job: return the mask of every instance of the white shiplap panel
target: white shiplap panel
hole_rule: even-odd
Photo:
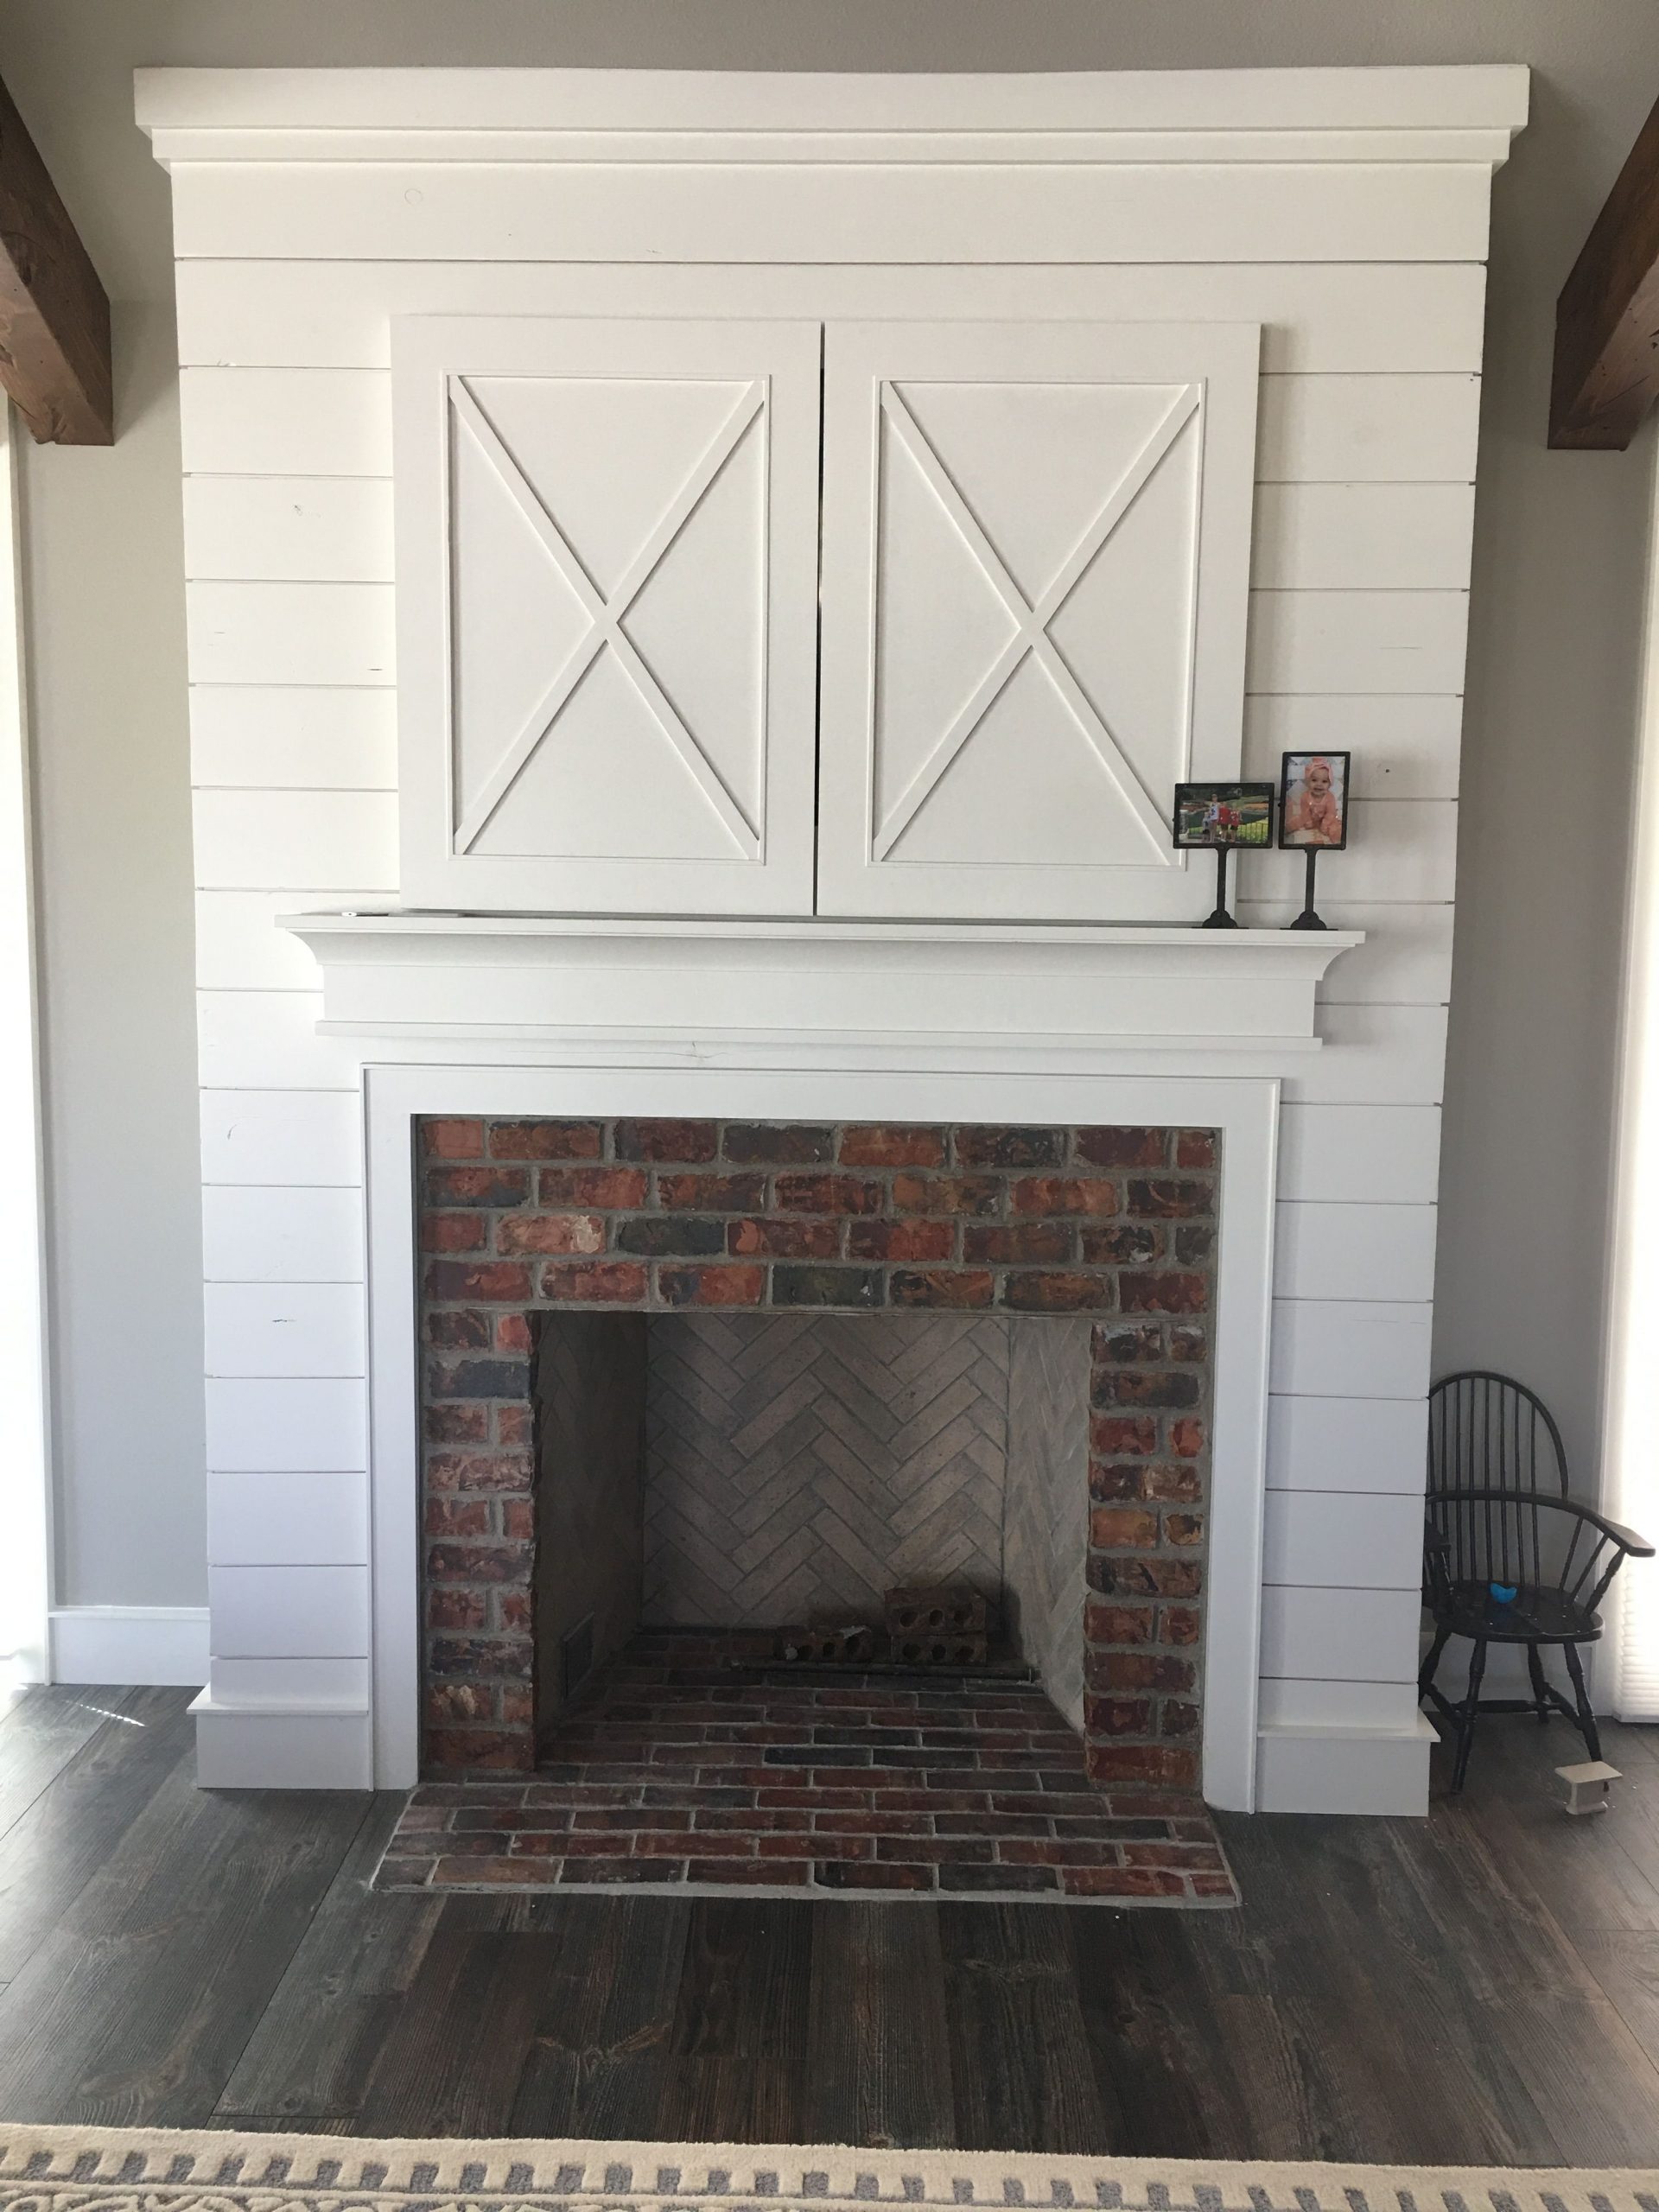
[[[361,1379],[333,1377],[209,1377],[206,1384],[207,1459],[210,1470],[229,1471],[365,1471],[367,1464],[367,1390]]]
[[[397,798],[392,791],[217,789],[197,790],[193,799],[197,883],[199,889],[288,889],[304,893],[349,879],[395,890],[397,881]]]
[[[1265,1523],[1263,1571],[1265,1585],[1415,1591],[1421,1586],[1423,1524],[1421,1497],[1352,1491],[1273,1491],[1268,1496]]]
[[[1261,1669],[1264,1678],[1297,1678],[1318,1681],[1413,1681],[1417,1672],[1421,1596],[1417,1588],[1387,1590],[1323,1589],[1276,1586],[1263,1591]]]
[[[276,925],[278,914],[308,911],[354,910],[385,905],[385,894],[362,887],[299,892],[289,887],[267,891],[198,891],[195,904],[197,982],[202,989],[321,992],[321,972],[314,955],[296,937]]]
[[[1453,909],[1450,903],[1381,905],[1352,902],[1342,895],[1334,861],[1329,874],[1337,896],[1328,898],[1323,862],[1316,892],[1319,910],[1330,926],[1363,931],[1367,940],[1337,960],[1316,988],[1316,999],[1322,1007],[1351,1004],[1445,1005],[1449,998],[1453,936]],[[1255,926],[1286,929],[1301,911],[1301,896],[1275,902],[1240,899],[1234,908],[1239,919]]]
[[[1472,483],[1301,483],[1263,482],[1257,486],[1251,580],[1259,588],[1297,589],[1465,589],[1469,582],[1474,499]]]
[[[1274,1396],[1269,1401],[1268,1479],[1269,1489],[1325,1491],[1393,1492],[1421,1502],[1424,1488],[1427,1415],[1423,1401]]]
[[[348,1282],[208,1282],[205,1295],[206,1371],[212,1376],[361,1376],[366,1373],[364,1295],[361,1284]]]
[[[1428,904],[1450,901],[1453,896],[1459,815],[1455,800],[1354,800],[1349,810],[1349,847],[1320,857],[1315,882],[1321,912],[1326,904]],[[1240,891],[1255,902],[1294,901],[1300,912],[1305,884],[1305,857],[1300,852],[1274,850],[1241,855]]]
[[[392,586],[372,583],[251,583],[197,582],[186,586],[187,630],[191,679],[195,683],[391,686],[396,681]]]
[[[1351,749],[1353,797],[1357,798],[1439,799],[1458,797],[1463,702],[1458,696],[1255,696],[1246,700],[1243,773],[1249,778],[1279,780],[1283,752]]]
[[[224,1090],[358,1090],[361,1061],[351,1041],[317,1034],[315,1025],[323,1012],[320,994],[258,991],[200,991],[198,995],[199,1068],[203,1088]]]
[[[1432,1308],[1427,1306],[1352,1301],[1275,1300],[1273,1310],[1270,1389],[1274,1395],[1360,1399],[1375,1398],[1424,1401],[1428,1389],[1431,1357]]]
[[[211,1566],[283,1566],[358,1564],[367,1560],[368,1486],[365,1476],[291,1468],[278,1473],[213,1470],[207,1483],[208,1560]]]
[[[264,1285],[321,1282],[361,1285],[364,1275],[362,1193],[338,1188],[297,1189],[219,1185],[202,1192],[204,1270],[206,1281]]]
[[[184,486],[186,575],[191,580],[391,582],[393,576],[391,488],[387,480],[322,476],[200,475],[186,477]]]
[[[315,1092],[288,1090],[270,1092],[205,1090],[200,1099],[203,1183],[359,1186],[363,1179],[361,1109],[356,1092],[341,1090]]]
[[[1281,1197],[1309,1201],[1372,1202],[1433,1205],[1438,1198],[1440,1111],[1434,1107],[1292,1104],[1281,1109],[1278,1187]]]
[[[1251,594],[1247,684],[1250,693],[1462,693],[1466,646],[1467,597],[1465,592],[1257,591]]]
[[[1321,1682],[1269,1678],[1261,1683],[1258,1719],[1262,1730],[1385,1731],[1403,1735],[1412,1728],[1419,1704],[1415,1681],[1384,1682],[1350,1681]]]
[[[181,400],[183,466],[187,474],[207,474],[389,477],[392,467],[390,377],[360,371],[302,367],[273,369],[201,366],[181,371]]]
[[[1432,1300],[1434,1273],[1436,1208],[1433,1204],[1281,1202],[1275,1210],[1274,1292],[1279,1299],[1357,1300],[1407,1302]]]
[[[300,1658],[290,1656],[276,1659],[219,1657],[213,1662],[212,1693],[215,1716],[222,1716],[239,1707],[264,1711],[261,1718],[268,1718],[270,1707],[302,1707],[308,1718],[331,1706],[353,1714],[367,1713],[369,1703],[369,1663],[366,1657],[332,1658]],[[305,1777],[315,1784],[315,1770],[313,1766]]]
[[[175,252],[181,258],[798,262],[1386,262],[1481,260],[1486,249],[1491,170],[1485,163],[1413,164],[910,166],[514,165],[495,162],[475,164],[178,164],[173,173]]]
[[[365,1566],[292,1567],[257,1565],[210,1567],[208,1580],[213,1657],[362,1657],[368,1653],[368,1581]]]
[[[1446,1007],[1333,1002],[1322,1007],[1319,1022],[1323,1050],[1285,1077],[1282,1095],[1288,1103],[1314,1103],[1439,1105],[1443,1098],[1446,1024]]]
[[[1257,472],[1261,482],[1472,482],[1477,449],[1480,385],[1478,375],[1411,377],[1356,375],[1265,380],[1262,397]]]
[[[261,789],[395,791],[397,784],[396,697],[392,690],[366,688],[195,684],[190,693],[192,780],[198,788],[237,787]]]
[[[1013,266],[815,267],[577,265],[563,263],[267,261],[191,259],[176,265],[180,359],[189,365],[388,368],[391,318],[413,314],[843,315],[899,312],[912,317],[1073,315],[1117,321],[1261,321],[1263,373],[1474,372],[1481,361],[1485,270],[1478,264],[1081,265],[1061,271]],[[901,285],[896,306],[872,286]]]

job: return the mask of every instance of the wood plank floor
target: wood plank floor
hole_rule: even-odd
[[[1610,1817],[1573,1824],[1556,1809],[1550,1768],[1574,1755],[1567,1731],[1522,1718],[1484,1724],[1465,1796],[1438,1800],[1427,1822],[1261,1818],[1223,1823],[1246,1902],[1237,1913],[950,1904],[372,1894],[367,1884],[400,1801],[341,1795],[274,1796],[197,1791],[185,1691],[29,1691],[0,1717],[0,2113],[11,2120],[270,2126],[327,2133],[574,2134],[1456,2163],[1659,2164],[1659,1731],[1609,1729],[1606,1754],[1625,1772]]]

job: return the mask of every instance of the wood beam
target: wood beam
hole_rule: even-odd
[[[113,442],[113,399],[109,301],[91,260],[5,86],[0,82],[0,381],[37,442],[105,446]]]
[[[1656,102],[1593,226],[1558,300],[1548,444],[1558,448],[1624,450],[1659,394],[1659,102]]]

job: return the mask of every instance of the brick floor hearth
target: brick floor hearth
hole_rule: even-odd
[[[723,1660],[711,1638],[657,1633],[640,1636],[551,1737],[534,1777],[446,1780],[415,1790],[375,1879],[379,1888],[687,1891],[1206,1906],[1235,1904],[1238,1897],[1207,1808],[1193,1796],[1141,1787],[1101,1788],[1086,1778],[1083,1745],[1035,1684],[1010,1671],[935,1677],[888,1669],[796,1669]]]

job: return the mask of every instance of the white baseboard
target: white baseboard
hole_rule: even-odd
[[[1422,1816],[1428,1811],[1429,1755],[1436,1736],[1427,1719],[1418,1716],[1414,1726],[1402,1729],[1283,1727],[1262,1729],[1258,1735],[1257,1808],[1261,1812]]]
[[[254,1710],[244,1706],[217,1706],[207,1690],[191,1705],[197,1721],[197,1781],[203,1789],[366,1789],[373,1787],[372,1727],[367,1713],[294,1707]]]
[[[52,1681],[68,1684],[197,1687],[207,1681],[209,1668],[209,1618],[207,1607],[167,1607],[76,1606],[53,1609],[48,1618]]]

